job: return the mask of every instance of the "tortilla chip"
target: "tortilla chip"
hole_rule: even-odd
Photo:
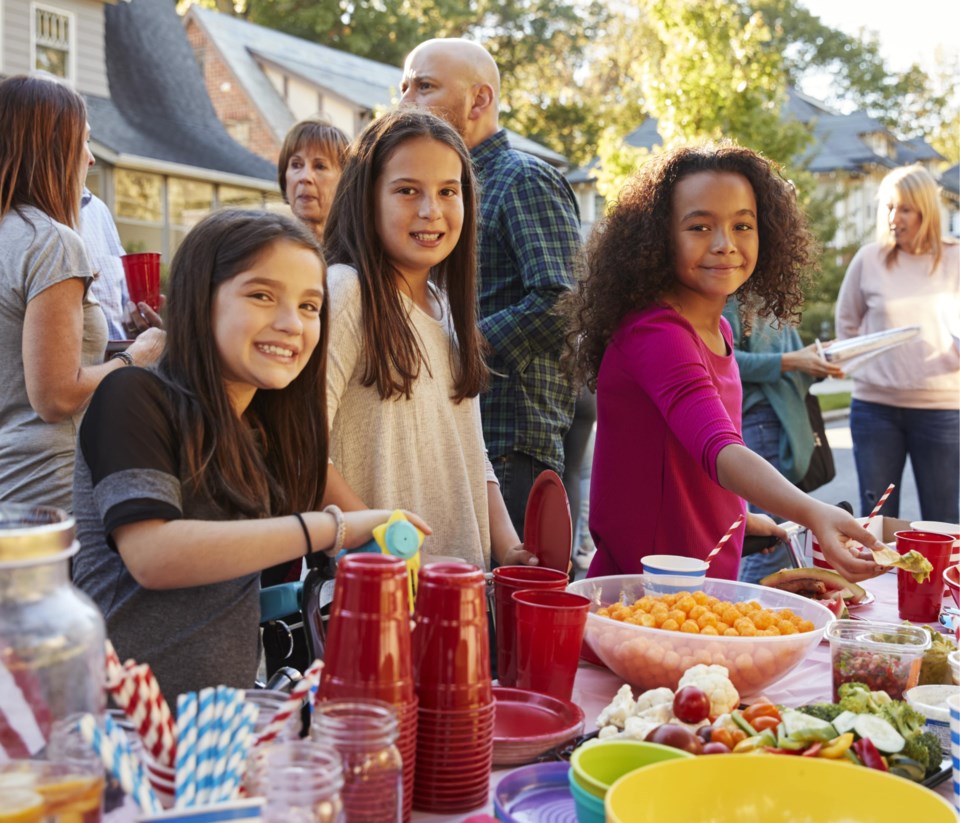
[[[918,583],[923,583],[928,580],[933,569],[932,564],[915,549],[901,556],[895,549],[887,547],[881,550],[871,550],[876,564],[904,569],[912,574]]]

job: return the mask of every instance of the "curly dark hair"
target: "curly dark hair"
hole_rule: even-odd
[[[796,319],[803,301],[803,287],[809,274],[817,268],[817,249],[791,183],[781,176],[778,167],[752,150],[727,142],[680,147],[655,155],[640,168],[623,189],[615,205],[597,225],[587,245],[585,271],[576,291],[562,299],[559,308],[568,321],[566,366],[576,380],[594,389],[600,364],[609,341],[626,315],[656,302],[676,283],[671,237],[672,190],[681,179],[700,172],[732,172],[746,177],[757,200],[759,251],[754,273],[736,293],[744,315],[772,316],[783,322]]]

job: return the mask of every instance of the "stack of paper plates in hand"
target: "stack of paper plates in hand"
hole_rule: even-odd
[[[865,354],[878,353],[883,350],[900,345],[917,336],[920,332],[920,325],[910,325],[859,336],[833,342],[824,352],[825,359],[830,362],[841,363]]]

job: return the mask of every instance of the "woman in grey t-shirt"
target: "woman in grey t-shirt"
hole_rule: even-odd
[[[72,510],[71,487],[77,425],[81,414],[98,382],[124,362],[102,363],[107,334],[104,316],[88,288],[94,276],[81,241],[76,232],[82,186],[93,158],[87,146],[89,131],[84,101],[77,93],[47,75],[13,76],[0,84],[0,225],[0,386],[0,500],[49,505]],[[138,365],[152,364],[162,349],[163,331],[151,330],[130,347],[128,354]]]

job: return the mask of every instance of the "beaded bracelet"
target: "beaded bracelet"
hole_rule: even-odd
[[[339,553],[343,547],[346,535],[346,523],[341,509],[337,506],[332,504],[325,507],[324,512],[332,515],[335,521],[336,533],[335,540],[333,546],[328,550],[328,554],[335,555]]]

